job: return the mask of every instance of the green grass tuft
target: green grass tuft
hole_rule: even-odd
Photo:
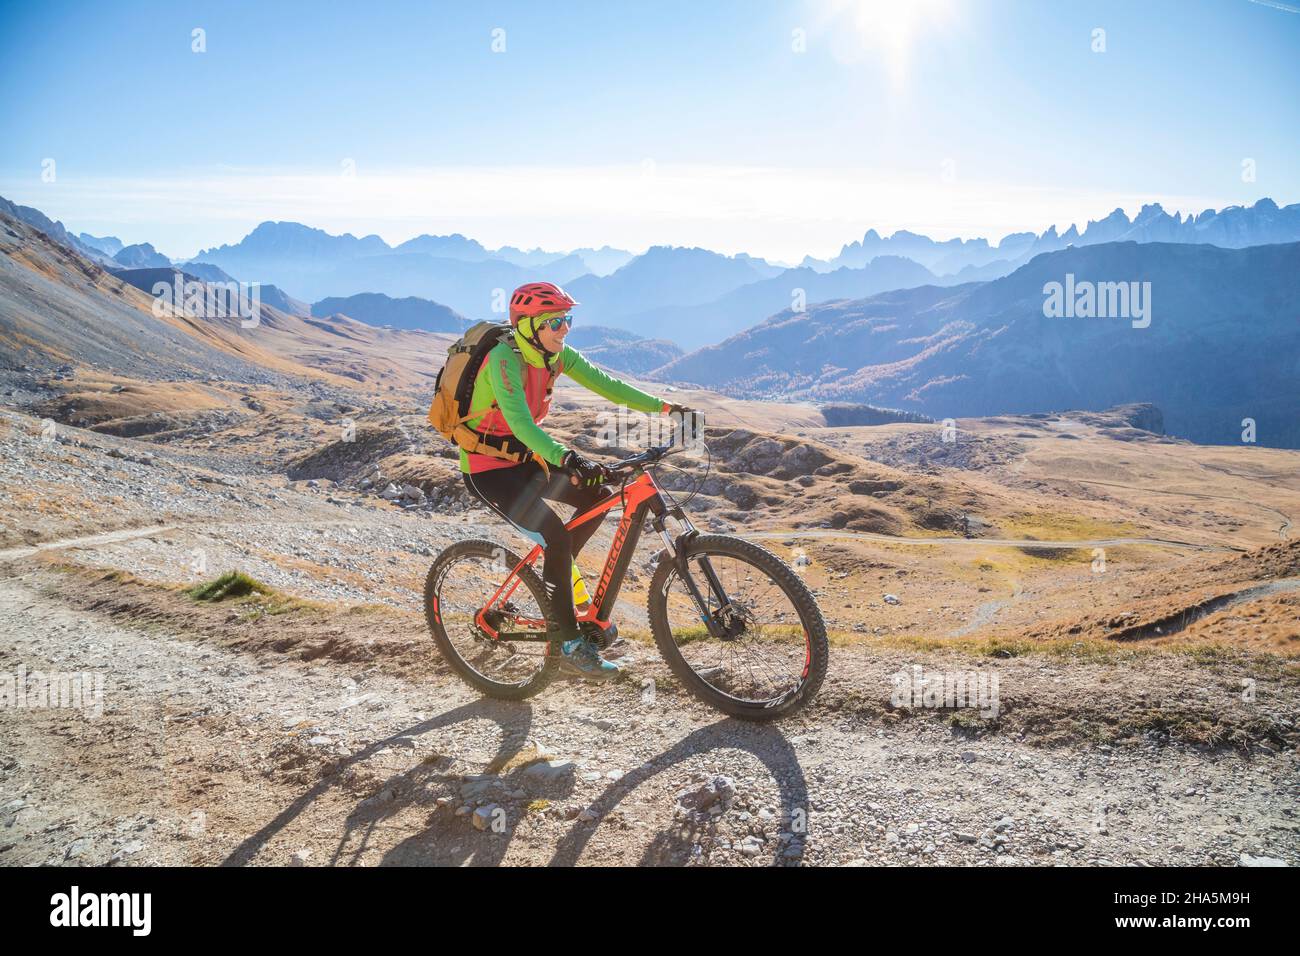
[[[242,572],[227,572],[212,580],[190,589],[186,592],[193,599],[199,601],[217,602],[233,598],[241,598],[256,594],[271,594],[272,590],[254,578]]]

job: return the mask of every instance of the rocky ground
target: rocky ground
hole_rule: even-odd
[[[230,421],[208,421],[181,435],[137,439],[1,411],[0,674],[85,673],[102,680],[102,696],[71,707],[0,707],[0,865],[653,863],[699,865],[1300,863],[1295,594],[1249,588],[1296,578],[1300,551],[1284,542],[1224,571],[1234,552],[1203,528],[1189,546],[1118,548],[1103,589],[1066,546],[1044,557],[1017,549],[780,537],[766,543],[800,565],[822,602],[834,635],[830,678],[812,709],[775,727],[726,720],[684,694],[638,631],[644,624],[645,547],[617,612],[631,637],[627,678],[609,687],[560,682],[524,705],[481,700],[439,662],[423,627],[418,590],[431,557],[450,542],[479,534],[519,543],[460,494],[452,460],[432,455],[400,408],[355,407],[364,454],[337,445],[338,408],[294,415],[264,395]],[[902,535],[941,535],[944,522],[927,516],[968,507],[1000,534],[1024,533],[1006,514],[979,510],[988,486],[935,476],[847,475],[833,442],[807,452],[786,440],[726,430],[715,444],[717,484],[697,499],[705,527],[831,527],[833,512],[757,504],[798,488],[820,503],[838,479],[851,499],[874,503]],[[919,666],[928,674],[997,677],[997,712],[936,707],[897,697],[901,680]],[[210,605],[196,602],[181,589],[238,569],[279,592],[272,597]],[[1138,631],[1219,585],[1245,596],[1179,623],[1196,640],[1181,643]],[[1149,523],[1125,525],[1104,513],[1095,525],[1032,529],[1032,537],[1170,533]]]
[[[1183,694],[1204,676],[1151,661],[1110,674],[1036,660],[965,662],[965,666],[1000,670],[1006,711],[1045,697],[1096,693],[1097,724],[1053,740],[1007,716],[1005,730],[969,732],[936,713],[888,710],[891,671],[905,670],[912,656],[838,653],[822,702],[798,720],[764,727],[725,719],[675,692],[649,654],[634,653],[633,677],[614,686],[557,685],[529,704],[482,701],[415,647],[380,662],[335,650],[276,653],[251,642],[224,644],[220,629],[184,628],[166,612],[86,613],[83,602],[106,604],[103,585],[69,607],[61,571],[24,571],[0,587],[3,666],[104,675],[103,714],[67,709],[6,710],[0,761],[0,857],[6,865],[625,863],[720,865],[823,864],[1234,864],[1261,859],[1300,863],[1300,825],[1295,804],[1294,684],[1262,683],[1282,744],[1263,734],[1234,748],[1187,743],[1156,724],[1113,729],[1128,736],[1105,744],[1091,735],[1144,692]],[[1227,673],[1217,678],[1224,703],[1238,696]],[[394,673],[393,660],[406,656],[408,675]],[[418,641],[418,620],[411,619],[407,636]]]

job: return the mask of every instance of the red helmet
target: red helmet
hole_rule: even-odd
[[[511,325],[516,327],[520,318],[526,316],[534,316],[549,312],[566,311],[579,303],[574,300],[558,286],[549,282],[536,282],[523,285],[516,289],[510,298],[509,315]]]

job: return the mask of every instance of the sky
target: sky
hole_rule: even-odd
[[[908,229],[942,239],[1061,228],[1157,200],[1171,211],[1195,212],[1270,197],[1284,205],[1300,199],[1300,0],[1149,0],[1143,3],[994,0],[759,0],[493,3],[47,2],[0,0],[0,194],[63,221],[73,231],[150,243],[175,259],[239,239],[264,220],[294,220],[335,233],[377,234],[393,244],[422,233],[463,233],[486,244],[562,250],[607,244],[636,251],[658,244],[697,246],[789,262],[832,255],[868,230]]]

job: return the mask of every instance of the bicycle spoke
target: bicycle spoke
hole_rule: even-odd
[[[702,570],[698,558],[691,562],[690,573],[703,594],[708,615],[725,631],[730,631],[724,639],[710,635],[684,581],[675,572],[667,595],[670,630],[682,656],[695,673],[717,690],[746,701],[767,702],[796,690],[802,680],[806,654],[806,640],[796,605],[780,586],[761,569],[731,555],[705,554],[727,601],[725,610]]]
[[[484,603],[493,596],[510,570],[481,556],[465,555],[445,568],[440,578],[438,591],[442,622],[448,640],[461,658],[476,672],[489,680],[505,684],[522,684],[532,678],[545,664],[546,645],[541,643],[525,646],[489,637],[478,625],[477,616]],[[529,630],[527,621],[544,621],[545,617],[532,593],[516,579],[488,610],[499,615],[494,627],[498,631]]]

